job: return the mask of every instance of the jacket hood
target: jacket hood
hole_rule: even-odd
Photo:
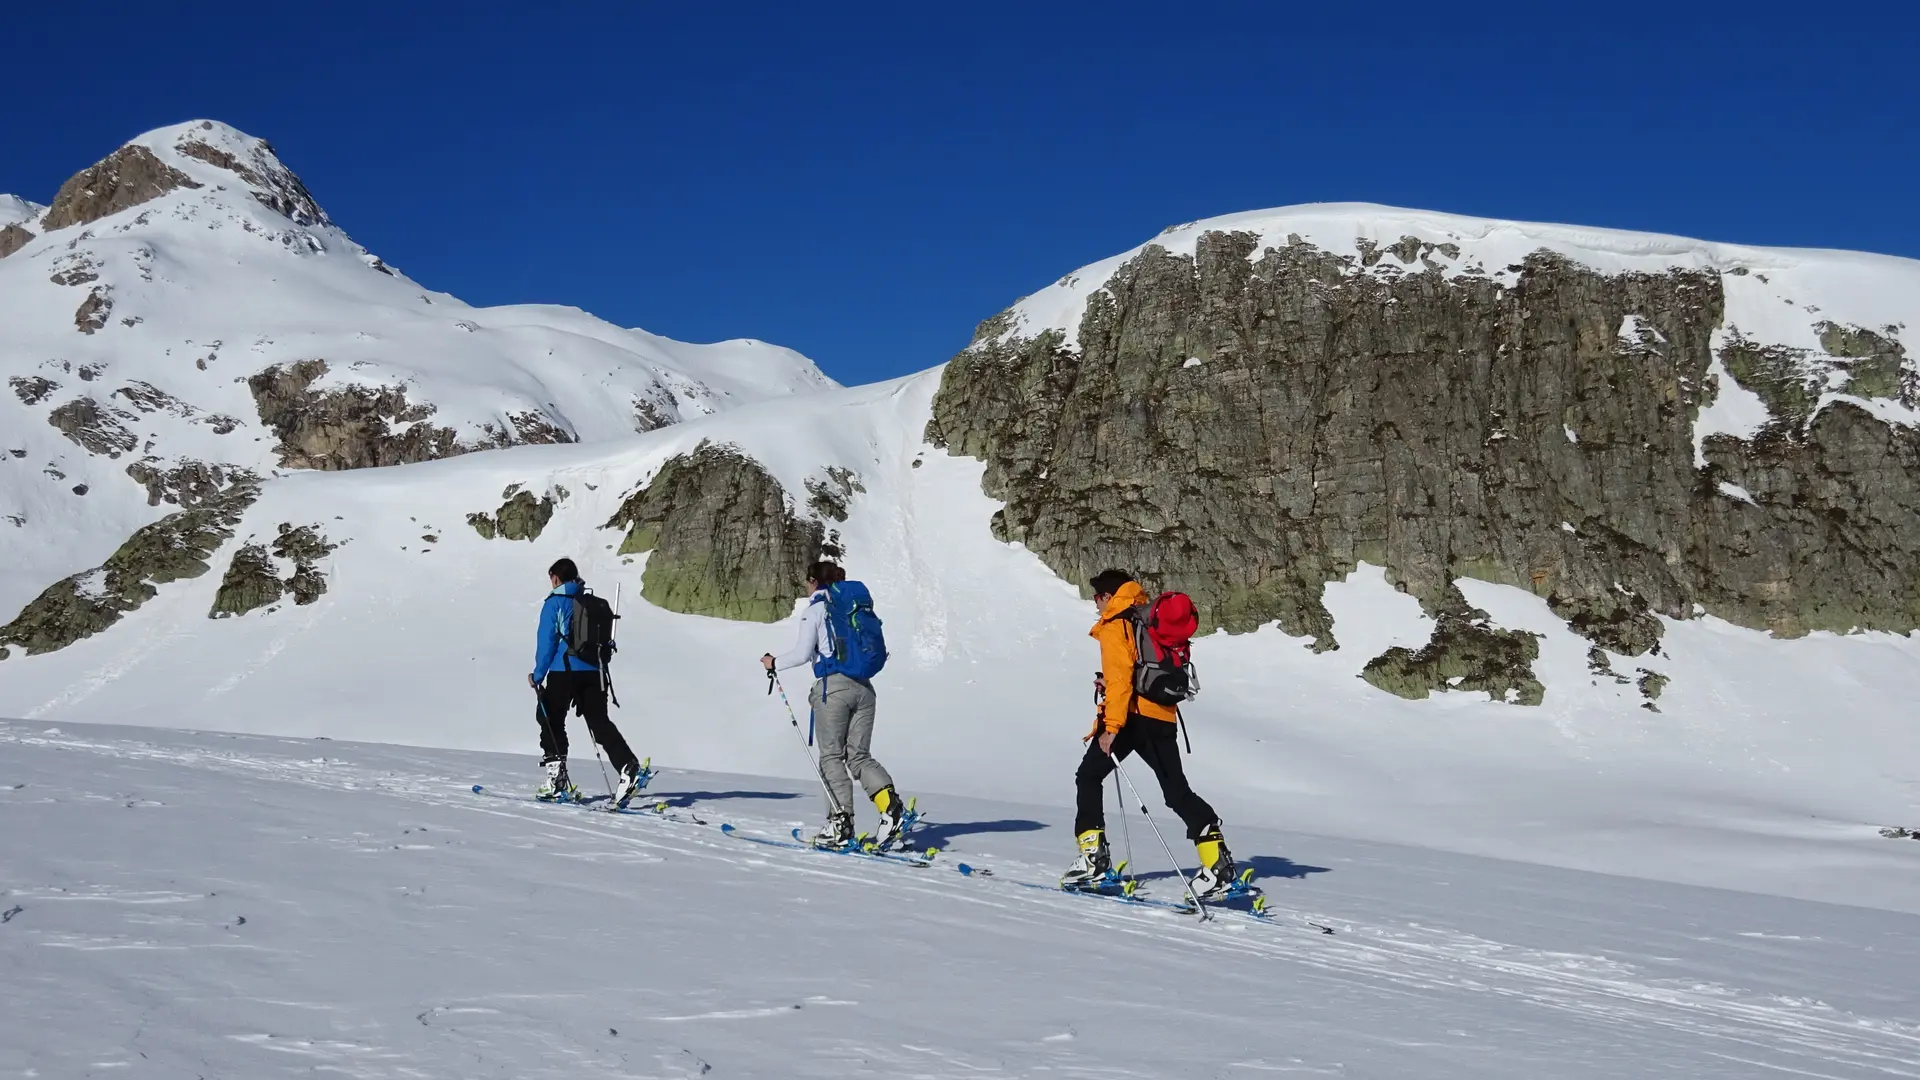
[[[1099,625],[1122,615],[1145,600],[1144,589],[1136,582],[1126,582],[1109,599],[1101,611],[1092,633],[1097,634]]]
[[[565,582],[553,589],[550,595],[576,596],[580,594],[584,585],[583,581],[578,579],[571,581]]]

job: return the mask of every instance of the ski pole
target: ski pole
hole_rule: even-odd
[[[823,769],[806,742],[805,735],[800,732],[796,713],[789,700],[776,670],[768,669],[769,694],[777,689],[781,700],[788,711],[791,725],[796,735],[801,741],[801,748],[817,777],[821,780],[824,791],[836,814],[844,815],[848,813],[834,794]]]
[[[1193,887],[1191,880],[1180,866],[1170,847],[1160,832],[1130,775],[1126,774],[1117,757],[1109,753],[1109,757],[1113,762],[1116,771],[1121,775],[1127,787],[1133,794],[1155,835],[1162,845],[1177,875],[1181,878],[1187,894],[1203,919],[1212,919],[1211,915]]]

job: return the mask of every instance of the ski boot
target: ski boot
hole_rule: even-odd
[[[568,776],[565,760],[545,761],[546,781],[535,791],[535,797],[541,801],[558,802],[576,801],[579,794],[578,788],[572,784]]]
[[[903,800],[892,786],[888,786],[873,797],[873,801],[880,814],[880,823],[868,841],[872,850],[888,851],[899,843],[918,818],[915,800]]]
[[[1235,861],[1225,844],[1218,822],[1207,828],[1195,842],[1201,867],[1192,882],[1193,889],[1202,901],[1209,902],[1223,900],[1234,893],[1237,885]]]
[[[633,796],[646,787],[653,775],[649,759],[631,766],[621,772],[619,781],[613,792],[612,803],[614,809],[625,809]]]
[[[825,826],[810,839],[813,847],[825,850],[839,850],[847,848],[854,840],[854,819],[850,813],[832,813]]]
[[[1071,891],[1090,891],[1111,886],[1117,879],[1111,860],[1111,856],[1102,830],[1092,829],[1079,835],[1080,856],[1060,880],[1061,888]]]

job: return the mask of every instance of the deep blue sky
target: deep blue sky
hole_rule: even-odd
[[[1771,16],[1758,4],[1170,4],[608,5],[275,4],[88,7],[85,27],[57,4],[9,10],[4,71],[11,108],[0,144],[0,189],[45,202],[64,178],[149,127],[209,116],[269,139],[354,237],[422,282],[477,303],[560,302],[684,340],[753,336],[802,349],[843,382],[887,377],[941,362],[966,343],[975,322],[1080,265],[1124,249],[1181,220],[1294,202],[1363,200],[1491,216],[1565,221],[1756,243],[1859,248],[1920,257],[1920,78],[1912,4],[1864,10],[1837,3]]]

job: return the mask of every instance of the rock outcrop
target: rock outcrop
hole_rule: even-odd
[[[11,223],[0,228],[0,258],[4,258],[21,249],[36,236],[32,231],[16,223]]]
[[[330,370],[326,360],[315,358],[269,367],[247,379],[261,422],[281,439],[275,450],[283,467],[331,471],[412,463],[521,444],[569,443],[575,437],[538,412],[508,412],[504,423],[482,424],[479,437],[463,442],[455,429],[426,423],[438,411],[432,403],[410,401],[405,385],[370,386],[349,384],[328,390],[313,390],[314,384]]]
[[[604,527],[627,530],[619,551],[623,554],[650,553],[643,576],[642,595],[652,604],[672,611],[768,623],[788,617],[804,591],[805,568],[820,556],[824,529],[818,521],[796,515],[781,484],[758,463],[734,447],[702,443],[696,450],[668,460],[642,489],[629,497]]]
[[[257,485],[237,483],[221,497],[196,508],[177,512],[138,530],[99,567],[58,581],[27,605],[12,622],[0,627],[0,658],[8,654],[10,646],[20,646],[30,655],[55,651],[106,629],[156,595],[158,586],[203,574],[210,568],[206,560],[230,537],[243,512],[258,496]]]
[[[538,538],[552,517],[557,502],[566,500],[568,493],[565,488],[557,486],[548,495],[537,498],[517,483],[505,489],[501,506],[493,513],[478,512],[469,514],[466,520],[482,538],[532,541]]]
[[[92,397],[82,397],[67,402],[49,412],[48,422],[76,445],[92,453],[117,458],[123,453],[132,451],[138,444],[138,438],[125,424],[134,417],[116,410],[103,407]]]
[[[220,498],[233,484],[255,484],[258,480],[252,473],[234,466],[190,460],[170,464],[158,458],[150,457],[129,465],[126,470],[128,476],[147,489],[149,505],[156,506],[164,503],[191,509]]]
[[[1751,341],[1725,322],[1722,277],[1711,270],[1605,274],[1542,249],[1499,275],[1447,265],[1455,252],[1416,238],[1342,255],[1299,239],[1264,247],[1252,233],[1205,233],[1191,257],[1151,245],[1120,267],[1088,303],[1073,346],[1057,331],[1018,335],[1012,313],[988,321],[943,376],[927,438],[987,463],[984,488],[1007,505],[992,522],[997,537],[1021,542],[1074,583],[1107,565],[1130,567],[1156,585],[1192,592],[1213,627],[1242,632],[1270,622],[1335,648],[1322,588],[1364,560],[1387,567],[1390,579],[1439,617],[1456,578],[1473,577],[1532,590],[1588,638],[1630,656],[1656,647],[1661,616],[1691,618],[1700,610],[1776,632],[1920,628],[1920,434],[1814,390],[1841,368],[1852,393],[1909,400],[1913,381],[1891,336],[1857,327],[1828,327],[1823,358]],[[1776,421],[1754,439],[1707,436],[1696,467],[1693,421],[1722,388],[1710,371],[1715,330],[1724,330],[1726,370],[1771,407]],[[1467,654],[1524,652],[1524,643],[1487,638],[1452,619],[1424,656],[1382,657],[1371,679],[1408,686],[1416,669],[1477,678]]]
[[[313,384],[329,370],[323,359],[309,359],[265,369],[247,379],[262,423],[281,439],[276,451],[283,467],[332,471],[418,462],[462,453],[454,430],[425,423],[436,411],[431,404],[409,402],[404,386],[367,387],[353,384],[326,391],[312,390]]]
[[[326,592],[326,581],[317,564],[339,546],[329,542],[317,526],[281,524],[272,547],[250,542],[236,551],[215,598],[209,618],[235,617],[276,603],[284,596],[291,595],[297,605],[311,604]]]
[[[98,163],[74,175],[61,186],[40,224],[49,231],[90,223],[149,201],[174,190],[202,186],[184,173],[162,162],[145,146],[130,144],[121,148]]]

